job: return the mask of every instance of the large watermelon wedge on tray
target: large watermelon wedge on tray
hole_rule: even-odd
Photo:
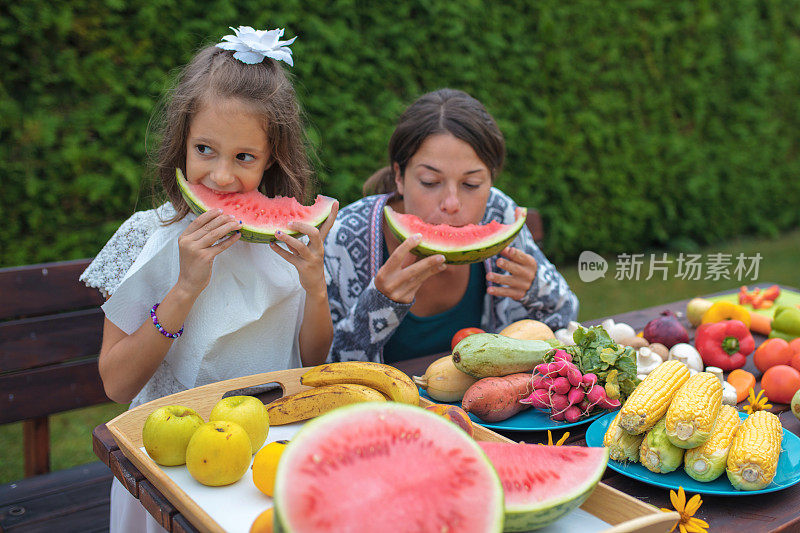
[[[275,532],[312,533],[339,533],[354,532],[387,533],[422,532],[499,533],[504,527],[503,491],[497,473],[477,443],[464,431],[444,418],[422,408],[393,402],[371,402],[342,407],[311,420],[291,440],[281,456],[276,475],[274,494],[274,528]]]
[[[390,230],[401,242],[416,233],[422,234],[422,240],[418,246],[413,249],[412,253],[423,257],[438,254],[444,255],[446,264],[466,264],[482,261],[497,254],[510,244],[525,224],[527,212],[526,208],[517,208],[513,224],[502,224],[496,221],[483,225],[469,225],[458,227],[441,224],[439,225],[427,224],[415,215],[398,213],[388,206],[384,207],[384,216]]]
[[[306,223],[318,227],[329,217],[335,199],[318,194],[313,205],[303,206],[293,197],[279,197],[270,198],[257,191],[245,193],[232,193],[220,194],[200,184],[190,184],[185,178],[181,170],[176,168],[176,177],[181,193],[192,211],[198,215],[211,209],[218,208],[242,221],[241,239],[248,242],[265,243],[275,241],[275,234],[278,230],[290,235],[299,235],[287,227],[288,223],[293,221]]]
[[[605,471],[608,459],[608,449],[603,447],[551,446],[498,442],[479,442],[497,471],[503,485],[505,504],[505,518],[504,531],[530,531],[546,526],[580,506],[589,497]]]

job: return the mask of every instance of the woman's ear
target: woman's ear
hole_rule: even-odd
[[[394,174],[394,179],[397,189],[398,194],[402,196],[404,192],[404,180],[400,170],[399,164],[395,161],[392,166],[392,170]]]

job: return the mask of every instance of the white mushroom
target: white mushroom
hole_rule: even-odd
[[[724,405],[731,405],[735,406],[737,403],[737,393],[734,387],[724,379],[722,368],[710,366],[706,367],[705,371],[714,374],[719,379],[723,386],[722,403]]]
[[[641,347],[637,352],[637,375],[646,375],[653,371],[656,367],[662,363],[663,361],[659,355],[651,350],[647,347]]]
[[[635,337],[636,335],[634,328],[627,324],[623,323],[615,323],[613,319],[606,319],[600,324],[607,332],[613,341],[618,343],[623,339],[630,337]]]
[[[669,355],[668,360],[677,360],[683,363],[692,371],[699,372],[703,370],[703,363],[702,358],[697,350],[691,344],[685,343],[677,343],[669,351]]]

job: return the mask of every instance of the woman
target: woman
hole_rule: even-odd
[[[498,331],[510,323],[527,317],[542,321],[556,330],[577,317],[578,301],[562,277],[540,251],[526,226],[500,255],[472,265],[444,265],[444,256],[436,255],[421,259],[409,252],[419,243],[417,235],[401,243],[387,229],[382,215],[385,204],[398,212],[414,214],[427,223],[452,225],[485,224],[493,220],[506,224],[513,222],[516,203],[492,185],[502,167],[505,155],[504,139],[495,122],[480,102],[462,91],[443,89],[423,95],[403,113],[389,143],[390,165],[370,177],[364,185],[365,194],[374,193],[342,209],[326,240],[324,264],[335,334],[328,361],[357,360],[390,363],[401,360],[448,351],[453,333],[465,327],[480,327],[487,331]]]

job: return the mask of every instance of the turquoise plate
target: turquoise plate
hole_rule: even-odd
[[[622,463],[609,459],[608,467],[628,477],[653,485],[677,490],[681,485],[686,492],[728,496],[742,496],[779,491],[800,482],[800,438],[793,433],[783,429],[782,448],[775,477],[772,483],[762,490],[742,491],[733,488],[725,473],[712,482],[702,482],[695,480],[686,474],[682,466],[676,470],[666,474],[654,473],[638,463]],[[603,438],[608,427],[617,413],[609,413],[593,422],[587,429],[585,438],[587,446],[595,447],[603,446]],[[740,418],[746,418],[747,414],[739,411]]]
[[[467,413],[471,420],[475,423],[491,429],[496,429],[506,431],[539,431],[560,429],[579,425],[593,421],[604,415],[606,411],[601,412],[579,421],[571,423],[554,421],[549,418],[549,413],[530,408],[502,421],[491,423],[485,422],[471,413]],[[420,389],[420,396],[436,403],[454,405],[460,407],[462,402],[440,402],[429,397],[424,390]]]

